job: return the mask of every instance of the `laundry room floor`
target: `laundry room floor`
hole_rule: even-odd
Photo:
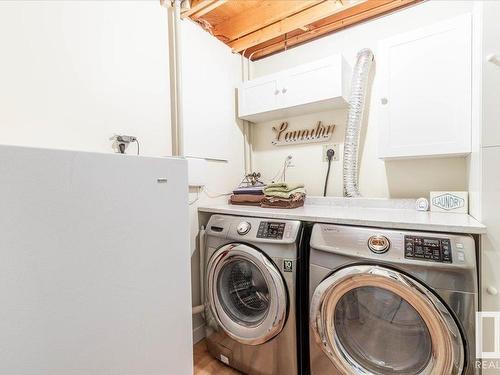
[[[230,368],[214,358],[209,354],[207,349],[205,340],[203,340],[194,345],[194,375],[210,375],[214,374],[221,375],[241,375],[241,373]]]

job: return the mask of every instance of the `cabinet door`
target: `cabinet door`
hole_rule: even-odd
[[[482,221],[487,227],[488,231],[487,235],[482,237],[482,270],[481,274],[482,282],[482,310],[487,311],[500,311],[500,276],[498,272],[498,267],[500,262],[500,175],[498,172],[498,165],[500,158],[500,146],[498,147],[489,147],[483,149],[483,166]],[[496,295],[495,290],[499,292]]]
[[[282,103],[283,107],[291,107],[320,101],[342,96],[342,60],[340,55],[333,58],[321,60],[315,63],[296,69],[286,76],[281,83]]]
[[[480,274],[481,280],[480,286],[481,296],[481,310],[489,312],[500,312],[500,276],[499,272],[500,256],[500,178],[498,171],[498,165],[500,158],[500,146],[483,148],[482,156],[483,162],[483,179],[482,183],[483,187],[482,198],[482,222],[486,225],[488,233],[481,238],[481,270]],[[494,337],[491,333],[491,328],[485,328],[483,331],[483,340],[489,351],[493,350]],[[483,369],[483,375],[500,375],[500,368]]]
[[[500,145],[500,108],[498,95],[500,86],[500,44],[499,40],[500,34],[500,2],[494,1],[486,1],[481,4],[483,8],[483,26],[482,30],[483,40],[483,50],[484,56],[482,73],[483,75],[482,80],[483,133],[483,146],[496,146]]]
[[[470,153],[471,147],[470,133],[471,129],[471,16],[468,14],[381,41],[379,46],[378,61],[380,73],[379,121],[380,131],[380,143],[379,156],[383,158],[414,157],[445,155],[464,155]]]
[[[248,115],[270,111],[274,109],[278,106],[278,99],[280,92],[278,89],[278,80],[273,78],[272,79],[258,80],[254,80],[244,83],[239,89],[239,115],[240,117]]]

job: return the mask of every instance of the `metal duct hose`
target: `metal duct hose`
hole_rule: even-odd
[[[354,68],[351,86],[351,91],[349,103],[349,110],[345,136],[344,147],[343,170],[344,194],[347,197],[361,197],[358,185],[358,155],[359,141],[361,126],[365,104],[367,86],[370,70],[374,57],[373,52],[369,49],[363,49],[357,53],[357,60]]]

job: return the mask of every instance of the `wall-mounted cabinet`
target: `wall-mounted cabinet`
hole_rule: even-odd
[[[259,122],[331,109],[347,107],[350,73],[350,69],[342,55],[338,54],[327,58],[245,82],[238,89],[238,107],[239,118],[254,122]]]
[[[474,61],[475,72],[473,89],[478,95],[478,99],[474,101],[474,148],[470,160],[469,178],[471,195],[475,201],[473,215],[487,227],[487,234],[481,237],[481,266],[480,279],[481,301],[480,311],[500,311],[500,274],[498,270],[500,259],[500,177],[498,166],[500,159],[500,113],[498,102],[500,79],[500,62],[491,56],[500,57],[500,48],[498,44],[498,37],[500,33],[500,3],[496,1],[487,1],[475,3],[474,12]],[[500,375],[500,369],[484,369],[482,375]],[[492,342],[485,339],[485,343]]]
[[[471,151],[471,77],[472,73],[471,60],[471,16],[468,14],[389,38],[380,42],[377,60],[380,87],[378,100],[379,126],[379,158],[401,158],[468,155]]]

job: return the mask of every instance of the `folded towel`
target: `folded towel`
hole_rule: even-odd
[[[262,195],[265,187],[265,185],[260,185],[256,186],[251,186],[239,187],[235,189],[234,188],[233,194],[237,195],[244,194],[258,195]]]
[[[240,205],[254,205],[259,206],[264,196],[263,194],[259,195],[251,194],[240,194],[236,195],[232,195],[230,198],[230,202],[231,204]]]
[[[264,191],[267,195],[268,192],[289,192],[300,188],[304,188],[304,184],[298,183],[287,183],[281,182],[279,183],[273,183],[269,184],[265,187]]]
[[[275,197],[265,196],[261,203],[261,207],[270,208],[284,208],[288,209],[300,207],[304,205],[305,195],[301,193],[294,193],[290,198],[286,199]]]
[[[299,193],[305,195],[306,193],[305,189],[303,188],[296,188],[296,189],[289,191],[281,191],[273,190],[269,191],[267,190],[265,191],[265,195],[271,197],[275,197],[279,198],[288,199],[294,195]]]

